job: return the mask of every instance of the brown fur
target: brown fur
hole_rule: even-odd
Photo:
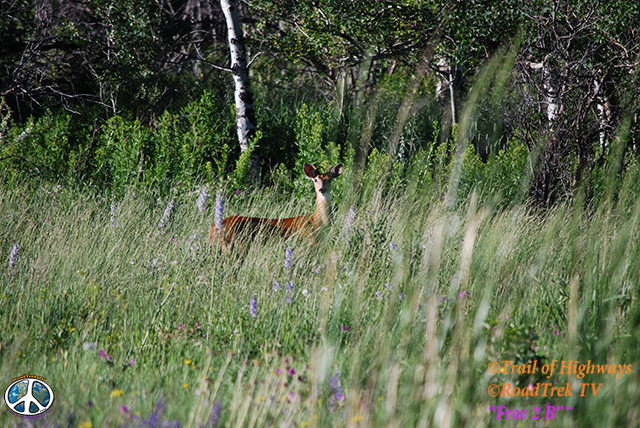
[[[306,175],[313,180],[317,198],[316,211],[313,215],[308,215],[282,219],[275,219],[235,216],[225,218],[222,223],[223,227],[223,233],[213,224],[210,234],[210,241],[212,245],[217,242],[222,243],[223,247],[231,246],[240,239],[254,240],[260,231],[266,235],[278,236],[285,238],[298,234],[301,238],[310,240],[314,245],[317,243],[315,237],[317,230],[331,221],[331,210],[329,196],[331,180],[339,176],[342,172],[342,165],[338,164],[325,174],[321,174],[315,164],[311,165],[305,162],[304,169]]]

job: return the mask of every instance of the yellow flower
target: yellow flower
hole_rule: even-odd
[[[124,392],[123,390],[117,389],[113,389],[110,394],[110,398],[118,397],[122,395]]]
[[[183,386],[183,388],[188,388],[189,384],[188,386],[188,383],[184,383]]]
[[[364,418],[361,416],[356,416],[353,418],[353,422],[358,422],[363,420]]]
[[[308,427],[309,423],[305,421],[301,424],[306,427],[307,425]]]
[[[92,423],[90,420],[78,425],[78,428],[92,428]]]
[[[184,360],[184,364],[187,365],[191,364],[192,360],[188,359],[189,360]]]

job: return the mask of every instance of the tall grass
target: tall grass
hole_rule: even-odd
[[[638,169],[630,168],[620,194],[595,208],[583,208],[584,204],[561,205],[543,214],[522,205],[500,210],[474,193],[451,211],[428,190],[412,184],[387,190],[371,187],[356,205],[334,204],[335,225],[317,248],[300,239],[266,239],[226,252],[209,246],[207,237],[214,215],[212,203],[202,215],[198,189],[173,189],[172,198],[159,200],[153,192],[132,188],[113,207],[110,197],[62,188],[56,193],[0,186],[0,251],[4,259],[0,284],[0,376],[7,381],[23,374],[44,376],[57,394],[52,411],[36,423],[53,426],[143,426],[159,419],[189,427],[218,426],[492,426],[503,423],[489,406],[542,411],[539,426],[638,426],[638,379],[640,311],[637,304],[640,267]],[[287,205],[274,203],[277,195],[269,191],[225,196],[225,215],[235,214],[284,217],[312,211],[312,205],[293,200]],[[523,388],[539,382],[574,386],[573,397],[490,397],[489,385],[506,383]],[[561,360],[634,366],[630,374],[559,375]],[[554,375],[489,373],[488,363],[505,360],[542,365],[558,361]],[[5,411],[0,412],[2,426],[22,426],[28,423]],[[579,397],[579,383],[603,383],[597,393]],[[547,405],[572,407],[545,421]],[[9,269],[9,259],[16,243],[20,248]],[[515,426],[531,426],[532,421],[508,421]],[[168,202],[175,204],[169,216],[164,217]]]

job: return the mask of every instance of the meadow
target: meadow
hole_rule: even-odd
[[[334,224],[316,247],[296,237],[286,240],[270,237],[227,251],[209,245],[208,234],[214,219],[215,191],[206,200],[201,186],[174,184],[167,196],[143,186],[129,185],[117,200],[104,193],[61,186],[0,185],[0,248],[3,260],[0,283],[0,375],[6,381],[26,373],[44,377],[55,392],[55,403],[44,419],[21,419],[8,412],[3,401],[0,417],[1,426],[92,427],[170,427],[489,426],[640,426],[638,363],[640,359],[640,310],[637,303],[640,278],[640,231],[639,169],[633,165],[627,169],[624,182],[598,204],[585,204],[579,197],[544,211],[523,203],[506,205],[473,189],[460,203],[450,206],[434,186],[424,186],[416,176],[386,187],[373,182],[354,197],[346,190],[333,198]],[[278,188],[224,194],[224,213],[279,218],[313,212],[312,184],[306,180],[302,198]],[[536,373],[500,372],[490,362],[537,365]],[[495,397],[494,384],[503,389],[532,391],[540,383],[539,396]],[[528,411],[523,419],[508,420],[490,405]],[[614,372],[578,374],[581,365],[616,365]],[[573,374],[561,373],[561,363],[577,362]],[[559,397],[549,389],[567,386],[573,392]],[[554,374],[542,374],[541,367],[555,363]]]

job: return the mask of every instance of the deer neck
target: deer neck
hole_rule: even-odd
[[[325,225],[329,225],[332,219],[332,214],[331,210],[330,197],[327,193],[327,195],[318,194],[316,202],[316,210],[312,217],[312,221],[315,227],[317,227]]]

